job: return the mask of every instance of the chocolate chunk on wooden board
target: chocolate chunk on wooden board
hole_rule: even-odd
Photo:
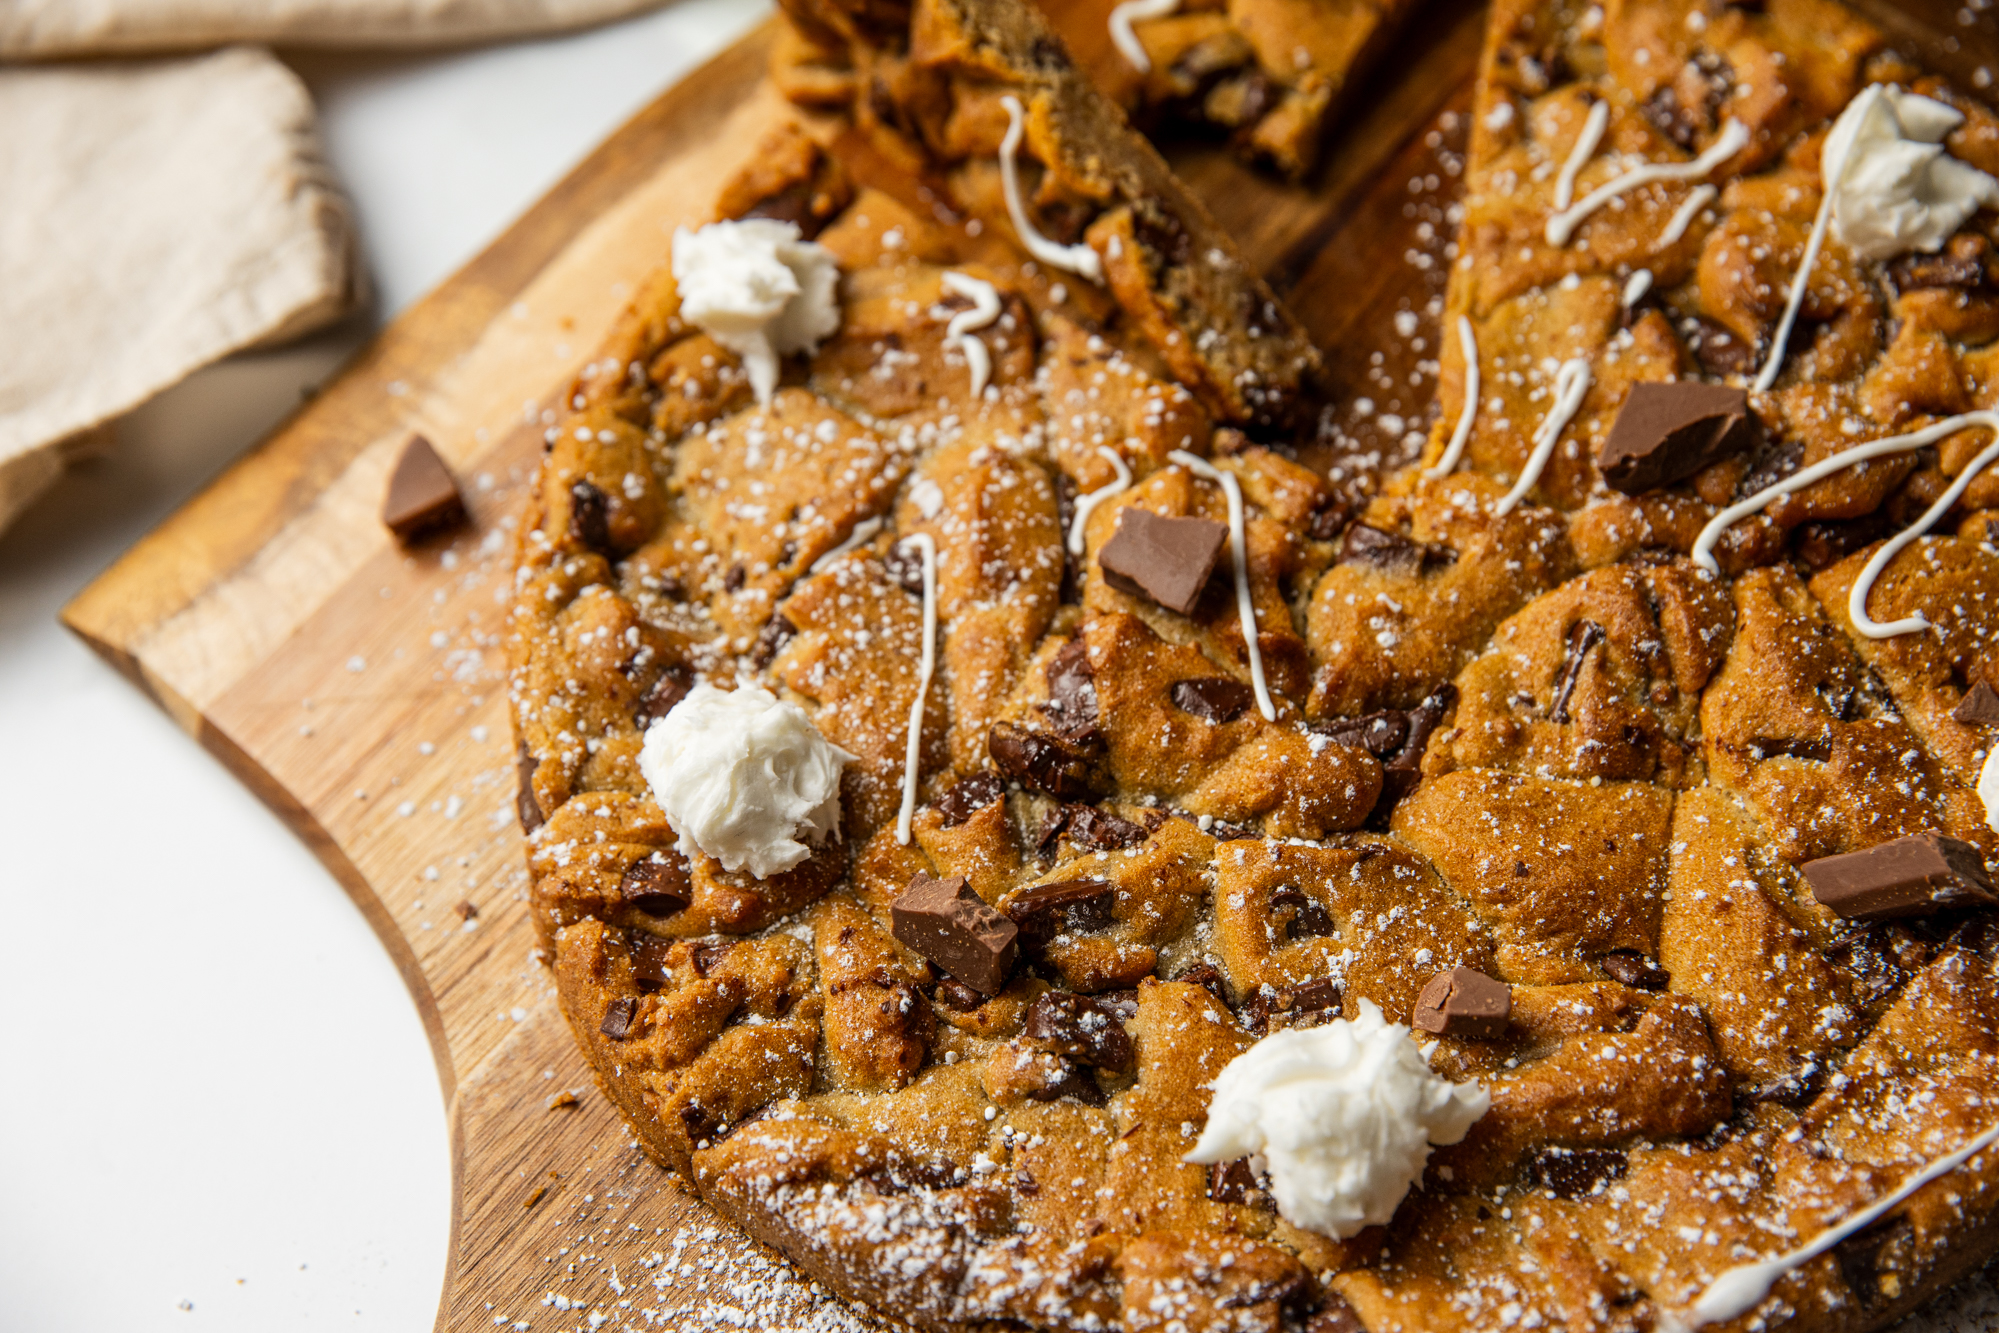
[[[1931,832],[1900,838],[1863,851],[1822,858],[1805,863],[1801,869],[1815,899],[1845,918],[1871,922],[1926,915],[1953,908],[1999,906],[1978,849],[1969,843]]]
[[[461,523],[467,517],[461,494],[452,475],[427,438],[413,434],[405,443],[387,484],[382,507],[382,521],[401,541],[409,542],[435,531]]]
[[[963,876],[942,878],[919,873],[891,906],[894,937],[953,977],[984,996],[996,995],[1005,985],[1018,953],[1016,924],[981,901]]]
[[[1183,614],[1191,614],[1208,584],[1229,538],[1228,525],[1205,519],[1162,516],[1142,507],[1130,506],[1120,510],[1117,530],[1099,553],[1099,566],[1108,584],[1127,592],[1148,597],[1164,608]]]

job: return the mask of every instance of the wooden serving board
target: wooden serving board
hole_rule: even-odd
[[[590,1078],[532,950],[501,646],[517,507],[540,454],[543,411],[600,341],[640,276],[666,259],[673,227],[706,220],[719,185],[792,110],[762,80],[773,36],[765,26],[642,110],[475,260],[389,326],[311,402],[78,596],[63,619],[279,812],[345,886],[396,960],[423,1016],[452,1115],[453,1228],[439,1329],[589,1328],[592,1311],[635,1326],[873,1327],[729,1228],[640,1152]],[[1298,312],[1328,355],[1347,450],[1387,450],[1427,421],[1456,170],[1481,31],[1473,0],[1433,0],[1354,92],[1338,142],[1309,186],[1288,188],[1244,169],[1214,147],[1181,151],[1173,163]],[[411,430],[429,437],[464,482],[473,523],[454,536],[405,553],[376,518],[394,451]],[[1975,60],[1934,40],[1923,46],[1968,84]]]

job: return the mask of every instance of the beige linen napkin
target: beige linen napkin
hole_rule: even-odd
[[[372,46],[467,42],[587,26],[657,7],[663,0],[0,0],[0,58],[27,58],[213,46],[233,42]]]
[[[64,458],[88,447],[97,429],[219,357],[252,345],[289,338],[332,320],[354,304],[358,272],[348,209],[321,158],[309,95],[294,74],[262,50],[233,49],[190,60],[0,70],[0,385],[0,528],[59,473]]]

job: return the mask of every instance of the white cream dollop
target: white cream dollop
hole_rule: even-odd
[[[759,403],[768,405],[777,382],[779,357],[796,352],[810,352],[839,327],[837,260],[824,246],[801,240],[797,225],[764,217],[712,223],[696,230],[676,229],[670,265],[679,290],[682,314],[743,359]]]
[[[729,872],[745,868],[759,880],[795,867],[812,853],[806,842],[821,843],[837,833],[840,817],[839,791],[842,766],[858,757],[827,741],[798,706],[781,700],[760,686],[724,691],[702,682],[646,731],[638,765],[658,804],[679,836],[680,851],[714,856]]]
[[[1422,1175],[1432,1146],[1458,1143],[1492,1104],[1488,1092],[1474,1084],[1455,1084],[1434,1075],[1405,1025],[1387,1023],[1374,1003],[1362,999],[1354,1019],[1273,1033],[1233,1060],[1215,1081],[1207,1125],[1186,1161],[1212,1164],[1260,1154],[1280,1213],[1297,1226],[1342,1239],[1390,1220],[1401,1200]]]
[[[1839,236],[1849,249],[1869,259],[1884,260],[1912,250],[1936,251],[1981,204],[1999,206],[1999,180],[1950,156],[1941,142],[1965,117],[1944,103],[1888,85],[1873,85],[1862,91],[1841,114],[1822,147],[1823,171]]]

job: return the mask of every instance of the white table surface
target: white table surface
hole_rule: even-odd
[[[296,55],[321,106],[327,147],[356,204],[376,293],[371,317],[291,350],[235,360],[202,373],[132,417],[110,457],[76,470],[0,541],[0,880],[8,949],[0,978],[0,1332],[145,1333],[150,1330],[430,1329],[447,1258],[450,1173],[445,1115],[429,1045],[396,970],[342,890],[279,821],[147,701],[56,624],[61,604],[272,425],[371,330],[456,269],[629,114],[767,14],[764,0],[685,0],[657,13],[590,33],[423,56]]]

